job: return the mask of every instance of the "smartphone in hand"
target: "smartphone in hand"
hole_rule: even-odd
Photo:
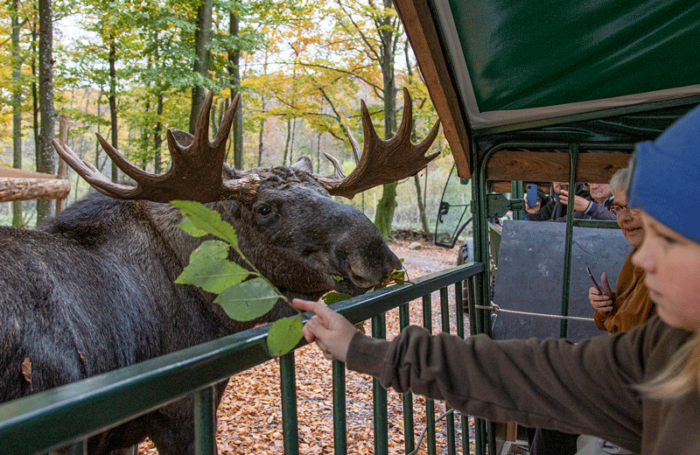
[[[603,295],[610,297],[610,296],[607,292],[603,291],[596,281],[592,274],[592,273],[589,267],[586,268],[586,269],[589,276],[595,288]]]
[[[527,206],[530,207],[535,207],[537,206],[538,196],[538,188],[537,184],[527,184]]]

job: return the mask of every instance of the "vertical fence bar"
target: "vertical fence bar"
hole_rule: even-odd
[[[442,324],[442,331],[445,333],[450,333],[450,323],[449,300],[448,287],[444,287],[440,289],[441,318]],[[447,441],[448,455],[456,455],[456,445],[455,422],[454,412],[446,416],[447,436]],[[446,405],[446,411],[448,411],[452,408]]]
[[[403,402],[404,435],[405,443],[405,453],[410,453],[415,450],[414,419],[413,400],[411,392],[403,394]],[[400,329],[402,330],[410,324],[410,311],[409,304],[407,303],[399,306],[399,311]]]
[[[426,398],[425,400],[426,404],[426,415],[427,441],[428,455],[436,455],[436,439],[435,416],[435,409],[434,400]],[[423,322],[424,328],[430,332],[432,332],[432,307],[431,294],[423,296]]]
[[[381,385],[377,379],[373,379],[373,396],[374,418],[374,433],[375,455],[388,455],[388,421],[387,398],[387,391]],[[374,338],[382,339],[386,339],[386,322],[385,313],[372,317],[372,334]]]
[[[487,311],[482,309],[476,310],[474,304],[483,305],[490,305],[489,290],[490,269],[488,213],[486,205],[487,183],[485,171],[486,165],[490,156],[489,152],[484,156],[479,156],[477,144],[472,140],[471,154],[474,165],[474,169],[472,181],[472,206],[474,207],[473,230],[475,260],[484,264],[484,272],[472,278],[474,292],[473,305],[470,301],[470,325],[472,334],[483,333],[489,333],[490,325],[490,313],[487,320]],[[475,419],[475,435],[476,455],[486,455],[486,444],[485,421],[481,419]]]
[[[279,358],[280,364],[280,380],[283,427],[283,442],[285,455],[299,455],[299,442],[296,395],[295,372],[295,362],[294,351],[292,351]]]
[[[486,434],[485,425],[486,421],[482,419],[475,419],[475,455],[486,455],[486,451],[485,447],[486,443]]]
[[[339,361],[332,361],[333,373],[333,411],[334,433],[334,453],[337,455],[346,455],[347,453],[346,395],[345,364]]]
[[[216,391],[214,385],[194,392],[195,446],[195,453],[198,455],[215,455],[217,452],[215,435],[216,435],[215,415],[216,411],[215,398]]]
[[[456,306],[455,304],[456,317],[457,335],[461,338],[465,338],[464,311],[464,302],[463,298],[464,292],[463,281],[459,281],[455,283],[455,296]],[[460,415],[462,434],[462,454],[469,454],[470,446],[469,420],[467,415]],[[467,292],[470,292],[470,286],[467,286]]]
[[[457,334],[460,338],[464,338],[465,336],[464,317],[463,284],[461,281],[455,282],[455,300],[456,324]]]
[[[523,181],[511,181],[511,199],[522,199],[524,196]],[[522,220],[524,219],[523,215],[523,211],[519,210],[514,210],[512,215],[514,220]]]
[[[563,276],[561,315],[568,316],[569,297],[572,245],[574,204],[570,203],[567,207],[567,218],[565,240],[565,252]],[[575,181],[579,152],[579,148],[577,144],[571,144],[569,148],[569,194],[575,193]],[[568,329],[568,322],[565,318],[560,321],[560,337],[566,338]],[[571,200],[575,199],[572,196]]]

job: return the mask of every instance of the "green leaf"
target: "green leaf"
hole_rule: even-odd
[[[344,280],[344,278],[340,276],[336,275],[332,275],[332,277],[336,282],[340,282]]]
[[[198,202],[190,201],[177,200],[170,202],[179,209],[188,222],[180,224],[177,226],[189,233],[193,231],[198,234],[203,231],[213,235],[237,247],[237,237],[234,228],[228,223],[222,220],[219,213],[206,207],[202,204]]]
[[[227,289],[220,293],[214,302],[220,304],[230,318],[239,321],[249,321],[255,319],[264,315],[271,310],[276,302],[280,297],[277,290],[263,278],[255,278],[255,279],[243,282]]]
[[[202,237],[210,233],[205,230],[199,229],[189,217],[184,217],[183,220],[176,226],[193,237]]]
[[[353,296],[350,295],[345,293],[333,292],[329,292],[329,293],[323,296],[322,298],[324,302],[328,305],[349,299]]]
[[[399,284],[403,283],[405,280],[405,276],[406,272],[403,268],[402,270],[393,270],[391,276],[390,274],[390,279]]]
[[[269,351],[272,356],[282,356],[294,348],[300,340],[302,336],[303,324],[299,316],[280,319],[274,322],[270,328],[268,333],[267,344]]]
[[[189,284],[197,286],[208,292],[217,294],[232,286],[239,284],[250,275],[250,271],[235,263],[231,262],[227,259],[230,244],[216,240],[210,240],[204,242],[191,253],[189,263],[175,281],[179,284]]]

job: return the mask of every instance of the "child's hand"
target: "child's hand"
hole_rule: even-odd
[[[310,319],[304,326],[302,333],[307,342],[311,343],[315,340],[318,347],[329,360],[338,360],[342,362],[346,361],[348,348],[351,341],[357,330],[345,317],[328,308],[326,304],[319,302],[314,302],[297,299],[293,299],[293,305],[302,310],[315,313],[315,316]]]

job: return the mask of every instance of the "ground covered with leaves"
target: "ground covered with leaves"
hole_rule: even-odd
[[[281,411],[279,361],[273,360],[232,377],[217,412],[218,425],[217,440],[219,454],[283,454],[282,418]],[[331,362],[325,359],[317,348],[312,345],[297,350],[295,358],[300,454],[333,454],[332,373]],[[348,454],[374,454],[372,380],[370,376],[347,371],[346,380],[347,431]],[[409,250],[410,241],[401,240],[390,245],[397,256],[403,258],[409,280],[456,265],[457,250],[438,247],[422,240],[420,250]],[[388,391],[389,454],[405,454],[402,396],[392,391]],[[425,398],[414,397],[415,442],[425,427]],[[410,323],[421,325],[423,320],[422,301],[417,299],[410,304]],[[397,310],[387,314],[387,339],[399,333],[399,319]],[[437,453],[446,453],[446,426],[444,418],[437,425]],[[432,295],[434,332],[441,328],[439,294]],[[157,453],[149,440],[139,446],[139,455]],[[455,332],[454,296],[451,288],[451,332]],[[435,417],[446,411],[443,403],[435,403]],[[460,421],[456,417],[458,447],[461,447]],[[426,454],[426,442],[423,440],[419,454]],[[370,333],[372,324],[368,321],[364,327]],[[464,324],[468,331],[468,318]]]

